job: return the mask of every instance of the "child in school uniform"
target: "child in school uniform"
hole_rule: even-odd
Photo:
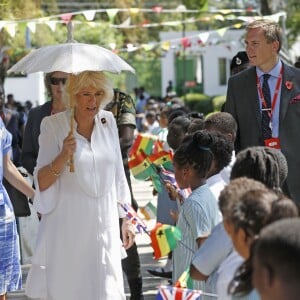
[[[206,178],[211,167],[214,157],[213,153],[211,149],[217,137],[213,133],[209,133],[205,131],[198,131],[191,135],[187,136],[175,152],[173,160],[176,181],[180,188],[186,188],[190,187],[192,191],[183,203],[179,211],[177,226],[182,231],[182,240],[174,250],[173,259],[173,284],[177,281],[184,271],[186,271],[190,264],[194,253],[201,245],[209,235],[213,227],[220,222],[220,216],[218,208],[217,200],[212,193],[206,183]],[[197,282],[193,282],[193,289],[205,290],[205,283]]]

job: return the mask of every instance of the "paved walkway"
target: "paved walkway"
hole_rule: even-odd
[[[168,284],[167,280],[150,275],[147,271],[147,269],[162,266],[165,264],[165,259],[157,261],[152,258],[153,249],[150,244],[150,237],[146,234],[139,234],[136,236],[136,240],[138,247],[142,268],[143,284],[143,288],[145,300],[155,300],[157,291],[159,285],[164,284],[164,285]],[[135,197],[138,202],[139,206],[142,207],[152,199],[153,203],[156,204],[156,198],[153,199],[151,181],[140,181],[133,179],[133,189]],[[7,298],[11,300],[28,300],[24,293],[24,290],[9,294]],[[30,265],[22,265],[23,273],[23,279],[25,282]],[[155,220],[149,220],[151,221],[144,220],[149,230],[153,228],[155,224]],[[125,290],[128,300],[129,298],[129,290],[126,278],[125,279]],[[91,298],[86,300],[92,300]]]

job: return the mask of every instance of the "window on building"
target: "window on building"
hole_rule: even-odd
[[[225,58],[219,58],[219,85],[226,85],[227,83],[227,59]]]

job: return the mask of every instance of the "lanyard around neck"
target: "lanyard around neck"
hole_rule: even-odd
[[[282,66],[280,72],[280,73],[276,83],[276,87],[275,90],[271,104],[271,108],[268,108],[268,107],[263,94],[262,89],[258,76],[256,74],[256,80],[258,92],[262,103],[262,109],[266,110],[270,118],[271,118],[277,101],[280,88],[282,80],[283,68]]]

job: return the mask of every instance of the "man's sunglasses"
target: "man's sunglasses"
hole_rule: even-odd
[[[59,85],[61,83],[64,85],[66,82],[67,78],[61,78],[51,77],[50,80],[51,85]]]

